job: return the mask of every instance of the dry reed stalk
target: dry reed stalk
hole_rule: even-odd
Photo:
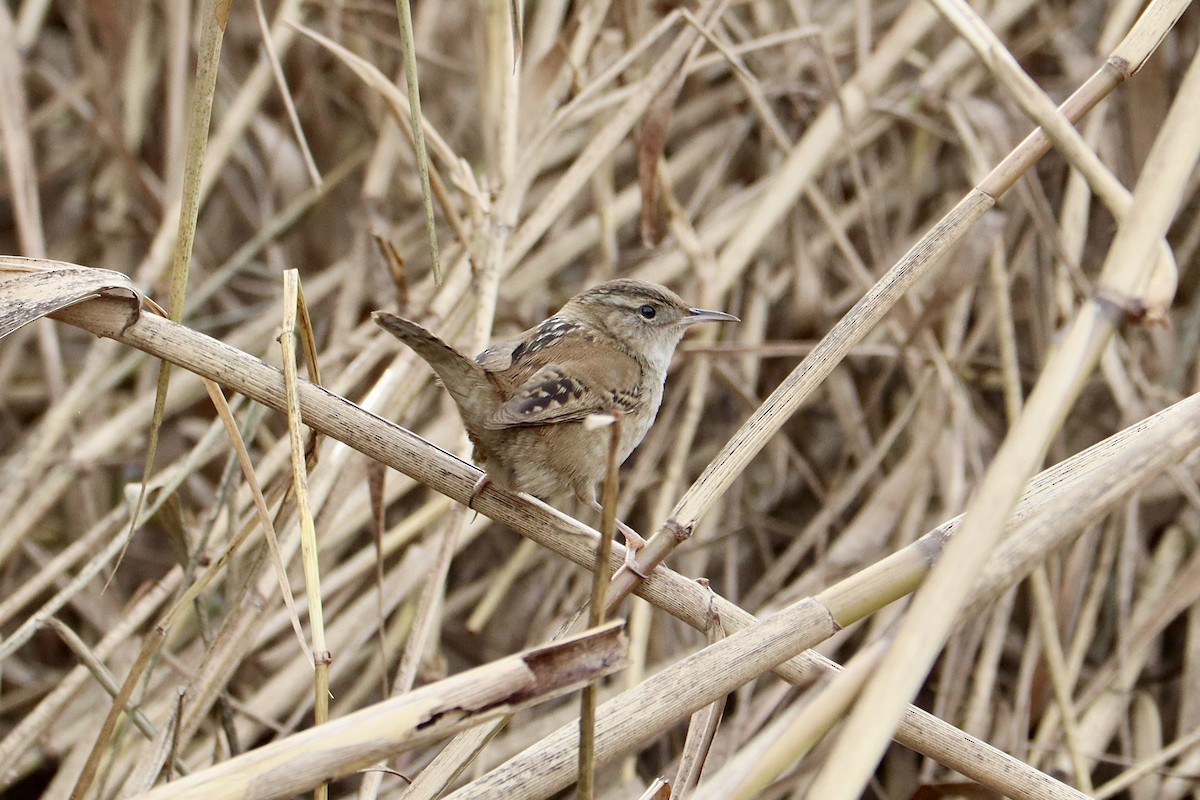
[[[204,344],[202,338],[178,326],[168,333],[168,323],[146,314],[131,326],[118,306],[113,308],[113,301],[94,301],[77,309],[94,312],[74,317],[96,330],[176,358],[193,370],[212,370],[219,364],[217,372],[261,401],[280,406],[285,404],[279,388],[267,388],[281,383],[270,368],[256,366],[229,348],[211,340]],[[869,570],[818,595],[816,605],[801,606],[801,613],[818,612],[809,621],[818,624],[821,614],[828,611],[841,627],[913,589],[923,576],[933,553],[953,527],[944,526],[920,542],[918,547],[900,552]],[[1097,515],[1122,496],[1145,475],[1170,465],[1183,452],[1188,452],[1193,446],[1191,437],[1181,436],[1172,428],[1166,429],[1177,449],[1170,449],[1149,443],[1144,428],[1126,437],[1130,444],[1144,448],[1140,470],[1123,440],[1094,450],[1098,453],[1109,452],[1108,460],[1092,461],[1095,457],[1090,451],[1076,460],[1086,469],[1114,471],[1114,463],[1120,463],[1121,474],[1108,479],[1104,495],[1086,502],[1092,513]],[[1049,488],[1048,499],[1031,518],[1025,518],[1029,512],[1018,512],[1017,517],[1027,534],[1012,540],[1007,547],[1021,553],[1023,558],[1017,560],[1001,551],[1006,569],[988,576],[977,603],[982,602],[988,594],[1000,591],[1022,576],[1041,557],[1038,553],[1057,549],[1062,537],[1077,529],[1055,525],[1058,539],[1041,536],[1035,520],[1057,520],[1058,503],[1080,503],[1078,494],[1065,493],[1061,477],[1046,476],[1042,484]],[[354,431],[362,426],[388,425],[377,418],[361,415],[357,420],[343,412],[332,415],[322,409],[325,402],[337,400],[314,386],[301,385],[301,401],[305,416],[315,428],[339,437],[348,436],[361,447],[387,463],[415,470],[432,482],[438,479],[432,476],[447,474],[449,462],[435,472],[429,472],[428,465],[415,458],[397,459],[393,451],[378,448],[384,433],[368,434]],[[582,564],[591,563],[591,552],[587,547],[575,548],[570,540],[551,540],[558,549]],[[464,473],[457,488],[442,484],[442,490],[465,498],[472,490],[475,472],[459,462]],[[1059,472],[1074,479],[1084,491],[1091,491],[1094,486],[1075,464],[1063,464]],[[675,606],[683,589],[678,583],[670,592],[650,596],[678,613],[681,609]],[[491,493],[505,494],[489,488],[477,500],[477,506],[497,517],[497,508],[487,500]],[[539,529],[527,527],[531,521],[528,510],[512,518],[523,532],[534,533]],[[1180,404],[1179,418],[1188,422],[1187,411],[1197,403]],[[726,608],[731,620],[743,619],[741,609]],[[175,339],[178,345],[168,350],[159,350],[160,342]],[[97,302],[109,305],[108,322],[103,313],[97,315]],[[198,347],[213,351],[208,357],[197,359]],[[692,612],[696,624],[702,624],[696,600]],[[157,332],[149,335],[139,334],[141,328],[157,326]],[[243,382],[254,372],[260,373],[257,382]],[[969,774],[973,771],[968,763],[958,767]],[[542,768],[549,767],[539,757],[534,759]],[[806,645],[814,644],[820,639],[808,639]],[[77,308],[59,313],[76,314]],[[943,759],[954,760],[943,752]],[[665,577],[656,573],[655,581]],[[1081,527],[1086,520],[1078,520]]]
[[[613,623],[605,628],[591,630],[556,645],[520,653],[364,709],[318,729],[312,729],[142,795],[147,800],[158,798],[238,798],[250,793],[263,798],[286,798],[320,783],[321,779],[339,777],[370,764],[380,756],[445,736],[449,732],[560,694],[621,667],[620,623]]]
[[[107,320],[102,329],[257,392],[230,403],[245,452],[229,447],[198,379],[175,370],[141,531],[106,589],[130,516],[128,482],[142,471],[156,360],[42,320],[0,342],[0,638],[0,773],[12,792],[67,798],[113,703],[75,658],[90,646],[119,683],[129,675],[151,618],[172,620],[128,707],[154,728],[116,722],[89,797],[132,796],[181,771],[198,772],[312,725],[313,677],[258,531],[267,502],[290,583],[300,580],[300,516],[278,488],[293,483],[293,452],[282,410],[284,379],[246,354],[279,364],[281,274],[300,268],[326,388],[457,452],[462,426],[422,365],[363,323],[370,309],[395,304],[467,350],[545,316],[588,281],[624,273],[669,283],[699,303],[743,316],[734,341],[690,343],[672,376],[661,417],[623,474],[619,516],[642,529],[674,516],[695,528],[630,608],[631,668],[600,693],[621,708],[655,672],[689,682],[683,659],[704,651],[714,609],[726,635],[809,595],[840,623],[804,638],[844,662],[892,633],[905,610],[884,604],[919,584],[973,493],[1080,300],[1093,294],[1112,219],[1147,211],[1127,201],[1195,50],[1196,21],[1175,2],[1121,3],[996,4],[981,22],[964,4],[940,4],[966,38],[926,3],[702,3],[665,11],[650,3],[415,4],[412,24],[445,277],[435,286],[403,70],[397,11],[388,3],[231,4],[203,169],[184,191],[186,122],[198,93],[191,67],[211,3],[50,4],[26,0],[3,14],[4,195],[13,209],[0,250],[118,269],[158,297],[186,204],[197,211],[186,319],[234,351],[149,320],[122,333],[115,300],[62,313]],[[1049,451],[1054,466],[1025,497],[923,689],[929,713],[908,708],[895,739],[929,757],[891,747],[874,778],[891,796],[992,790],[1014,797],[1080,797],[1050,773],[1106,796],[1182,798],[1200,759],[1200,623],[1194,611],[1195,571],[1194,403],[1200,313],[1189,265],[1200,247],[1193,178],[1166,241],[1180,265],[1179,297],[1164,327],[1121,330]],[[466,518],[455,540],[451,502],[424,483],[462,500],[477,472],[443,452],[335,402],[297,381],[302,416],[350,441],[325,440],[307,484],[319,555],[333,722],[381,700],[385,675],[418,686],[548,639],[586,600],[586,582],[561,559],[593,567],[594,531],[520,499],[485,492],[482,509],[546,546],[515,547],[512,533]],[[597,742],[629,755],[597,773],[597,783],[637,797],[657,774],[700,774],[699,792],[725,765],[754,765],[800,706],[841,707],[816,679],[834,667],[809,652],[736,689],[709,747],[691,749],[681,731]],[[575,722],[577,702],[569,699],[513,718],[484,748],[422,746],[377,771],[329,784],[332,797],[395,796],[413,776],[426,797],[461,770],[513,770],[535,753],[567,773],[533,773],[529,787],[571,781],[571,755],[543,737]],[[885,304],[853,308],[906,250],[927,270],[923,238],[973,185],[1002,206],[953,232],[940,273],[891,285]],[[762,798],[803,795],[825,751],[777,759]],[[737,424],[773,408],[770,439],[747,450]],[[356,446],[399,466],[370,497],[367,461]],[[1070,119],[1110,92],[1074,135],[1050,107],[1078,88],[1064,107]],[[1052,127],[1071,157],[1035,158],[1050,145],[1021,110]],[[639,220],[665,222],[668,237],[651,250],[640,245]],[[692,486],[707,462],[730,467]],[[629,709],[630,727],[656,728]]]
[[[1200,157],[1200,141],[1192,134],[1200,123],[1200,114],[1193,113],[1194,101],[1200,98],[1200,57],[1190,67],[1139,182],[1129,215],[1124,221],[1106,259],[1095,298],[1080,308],[1060,348],[1053,354],[1008,437],[1004,440],[966,513],[963,532],[952,541],[945,556],[916,597],[889,650],[886,663],[894,669],[882,671],[867,686],[812,790],[822,797],[857,798],[890,738],[882,734],[893,720],[898,723],[903,708],[915,694],[942,645],[990,551],[997,545],[1005,520],[1046,451],[1124,314],[1138,319],[1164,302],[1151,280],[1161,264],[1156,251],[1183,199],[1184,183]],[[1175,284],[1172,262],[1167,299],[1168,304]]]

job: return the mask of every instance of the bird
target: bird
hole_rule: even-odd
[[[549,502],[570,492],[588,506],[600,510],[595,488],[606,472],[610,435],[605,429],[583,424],[589,416],[607,414],[619,418],[618,464],[624,462],[651,428],[661,404],[668,368],[678,344],[690,326],[702,322],[739,321],[733,314],[691,307],[672,290],[651,282],[625,278],[607,281],[577,294],[553,315],[518,335],[497,340],[472,359],[417,323],[387,311],[374,311],[373,320],[427,362],[455,403],[474,448],[473,460],[485,473],[472,492],[472,501],[488,483]],[[646,542],[632,528],[618,522],[627,544],[626,565],[637,574],[636,553]]]

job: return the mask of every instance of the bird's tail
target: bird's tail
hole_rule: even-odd
[[[376,310],[371,316],[376,323],[412,349],[431,366],[460,409],[489,409],[498,404],[496,391],[486,376],[482,367],[418,324],[391,313]]]

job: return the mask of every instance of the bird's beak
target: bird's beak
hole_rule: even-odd
[[[694,308],[689,309],[689,316],[684,316],[679,323],[685,326],[689,326],[696,323],[722,321],[740,322],[739,318],[731,314],[719,311]]]

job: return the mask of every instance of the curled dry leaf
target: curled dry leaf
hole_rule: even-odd
[[[58,261],[10,256],[0,256],[0,338],[5,337],[26,324],[66,307],[104,295],[127,293],[137,300],[136,308],[139,312],[144,302],[158,313],[162,313],[156,304],[146,298],[129,277],[119,272],[85,267]]]

